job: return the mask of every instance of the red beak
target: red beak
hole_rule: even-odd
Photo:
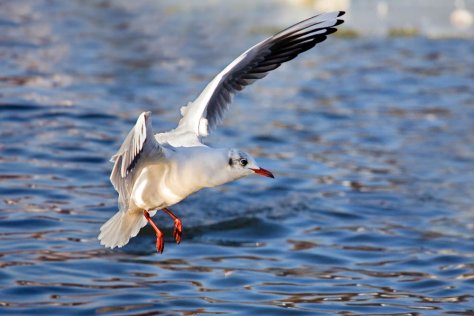
[[[271,172],[267,170],[262,168],[256,169],[251,168],[251,170],[253,170],[256,174],[267,177],[274,178],[274,176]]]

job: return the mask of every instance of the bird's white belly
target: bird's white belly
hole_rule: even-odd
[[[172,188],[166,180],[170,171],[167,165],[152,165],[142,169],[134,184],[132,191],[131,198],[134,204],[141,209],[148,210],[157,209],[173,205],[179,202],[187,196],[182,194],[181,194]]]

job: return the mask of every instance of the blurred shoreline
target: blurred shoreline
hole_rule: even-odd
[[[415,1],[405,0],[394,1],[376,0],[287,0],[291,5],[304,9],[310,8],[320,12],[339,10],[347,11],[346,22],[340,34],[347,37],[364,36],[387,36],[394,37],[425,36],[431,38],[474,38],[474,0],[419,0]]]

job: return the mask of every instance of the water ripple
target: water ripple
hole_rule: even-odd
[[[223,126],[210,136],[209,143],[242,147],[258,157],[259,162],[277,175],[274,181],[251,178],[193,195],[173,209],[184,221],[183,243],[175,245],[172,236],[173,223],[162,213],[155,216],[167,239],[163,256],[154,252],[155,232],[148,226],[124,248],[109,250],[101,247],[96,238],[100,225],[116,211],[116,195],[108,180],[111,165],[108,161],[141,110],[153,110],[155,128],[164,130],[174,127],[180,106],[193,99],[209,78],[241,50],[261,39],[262,34],[247,27],[278,28],[294,12],[282,4],[244,2],[224,4],[140,1],[28,1],[0,3],[0,71],[0,307],[5,314],[32,314],[193,315],[198,314],[291,315],[426,315],[437,314],[471,315],[474,311],[474,238],[473,211],[474,169],[472,80],[474,72],[467,58],[474,50],[473,41],[423,38],[380,38],[332,39],[236,97]]]

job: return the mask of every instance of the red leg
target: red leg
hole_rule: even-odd
[[[161,209],[170,216],[174,221],[174,227],[173,236],[175,239],[177,244],[179,244],[181,242],[182,238],[182,221],[168,209],[166,208]]]
[[[144,215],[147,220],[156,232],[156,248],[159,253],[162,253],[164,249],[164,244],[163,235],[162,233],[152,220],[148,212],[149,211],[144,210]]]

